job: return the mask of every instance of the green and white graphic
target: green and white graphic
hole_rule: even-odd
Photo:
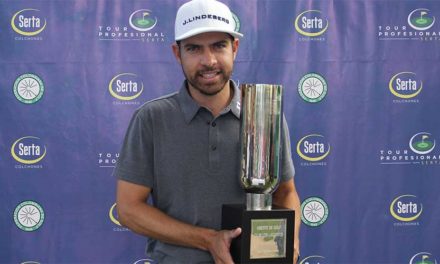
[[[282,258],[286,256],[286,219],[252,219],[251,222],[250,254],[250,259],[273,258]]]
[[[430,140],[431,134],[426,132],[421,132],[416,134],[410,139],[409,146],[412,151],[418,154],[423,155],[430,153],[435,147],[435,140]]]
[[[327,203],[322,199],[317,197],[311,197],[307,199],[301,204],[301,218],[304,224],[305,224],[312,227],[316,227],[321,225],[327,220],[329,211]]]
[[[42,207],[37,203],[33,201],[24,201],[18,205],[15,209],[14,214],[14,221],[17,227],[26,232],[34,231],[41,227],[44,221],[45,216],[44,215],[44,211]]]
[[[427,252],[420,252],[416,254],[410,259],[410,260],[409,264],[438,264],[437,260],[435,258],[431,253]]]
[[[44,91],[44,86],[43,82],[40,77],[34,74],[27,73],[22,75],[18,77],[14,83],[13,90],[16,98],[23,103],[28,104],[33,104],[37,102],[42,98]]]
[[[157,18],[152,16],[152,11],[151,11],[147,9],[139,9],[141,10],[137,10],[130,15],[129,19],[129,23],[132,28],[137,30],[140,31],[148,31],[152,29],[156,26],[157,22]]]
[[[241,31],[240,30],[241,25],[240,20],[236,14],[232,12],[232,16],[235,23],[235,29],[233,29],[237,32]]]
[[[424,8],[418,8],[420,9],[413,10],[408,16],[408,23],[413,29],[420,30],[426,30],[430,28],[434,25],[435,21],[435,17],[434,16],[430,16],[429,11],[431,10]]]
[[[325,79],[321,75],[314,73],[310,73],[303,76],[300,81],[298,85],[298,91],[301,97],[306,101],[311,103],[315,103],[319,102],[326,96],[327,92],[327,83]]]

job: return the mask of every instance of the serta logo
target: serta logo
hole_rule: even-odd
[[[430,15],[430,10],[425,8],[420,8],[412,11],[408,16],[408,23],[413,29],[420,30],[426,30],[430,28],[434,25],[435,21],[435,17]]]
[[[421,91],[423,87],[423,82],[417,79],[415,72],[401,72],[396,74],[390,79],[389,84],[389,89],[391,93],[397,97],[404,99],[409,99],[414,97],[418,95]]]
[[[127,101],[132,100],[140,96],[143,91],[144,86],[142,81],[138,80],[137,75],[132,73],[121,73],[112,78],[109,84],[109,91],[112,96],[117,99]]]
[[[303,259],[299,264],[320,264],[324,263],[321,261],[326,258],[322,257],[324,256],[315,255],[311,256],[309,256]]]
[[[11,154],[14,159],[19,162],[25,164],[34,164],[39,162],[45,157],[46,153],[46,147],[42,143],[40,138],[32,136],[27,136],[19,139],[14,142],[11,148]]]
[[[313,162],[323,160],[330,152],[330,144],[326,143],[324,136],[317,134],[310,134],[300,139],[300,140],[297,144],[297,152],[299,156],[305,160]]]
[[[109,212],[109,217],[111,221],[115,224],[119,226],[121,226],[120,222],[117,220],[117,216],[115,211],[116,203],[114,203],[110,209]]]
[[[29,8],[25,9],[19,11],[14,14],[11,20],[11,26],[14,31],[19,34],[26,36],[33,36],[37,35],[42,32],[45,28],[47,23],[45,18],[38,17],[40,10],[36,9]]]
[[[416,220],[421,214],[423,210],[423,207],[421,203],[419,204],[416,202],[417,198],[415,195],[406,194],[408,195],[402,195],[394,199],[390,205],[389,209],[392,216],[396,219],[403,222],[408,222]]]
[[[321,11],[317,10],[306,10],[297,16],[295,20],[295,27],[296,31],[305,36],[312,37],[316,37],[323,34],[327,29],[329,24],[327,19],[324,16]]]
[[[158,19],[152,15],[152,11],[145,9],[135,10],[130,16],[129,19],[129,23],[132,28],[136,30],[144,32],[152,29],[156,26]]]
[[[421,155],[429,154],[435,147],[436,142],[434,141],[436,140],[431,140],[431,134],[426,132],[421,132],[416,134],[410,139],[409,144],[410,149],[414,152]]]

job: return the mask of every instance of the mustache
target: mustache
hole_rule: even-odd
[[[215,71],[218,72],[222,72],[222,70],[216,67],[212,67],[207,66],[203,67],[204,68],[198,70],[197,73],[199,74],[207,72],[211,72]]]

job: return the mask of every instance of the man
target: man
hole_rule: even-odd
[[[193,0],[181,6],[176,15],[175,34],[176,43],[172,47],[173,53],[182,67],[186,80],[179,92],[148,102],[138,109],[131,120],[114,174],[119,178],[117,185],[117,207],[120,222],[135,232],[150,238],[147,248],[147,255],[160,263],[233,263],[229,250],[230,242],[241,234],[241,229],[220,230],[221,212],[221,204],[243,203],[245,195],[239,184],[239,112],[240,92],[230,78],[238,49],[240,33],[234,31],[235,24],[228,6],[214,0]],[[285,126],[285,136],[283,143],[282,164],[283,172],[282,181],[273,198],[274,204],[295,209],[299,213],[299,201],[293,181],[294,170],[290,154],[290,146],[287,129]],[[298,216],[295,231],[295,256],[297,256],[299,244],[298,236],[300,219]],[[152,193],[152,205],[145,203]]]

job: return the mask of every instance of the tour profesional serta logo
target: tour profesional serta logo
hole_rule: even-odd
[[[39,164],[44,158],[46,155],[46,147],[41,139],[37,137],[33,136],[26,136],[18,139],[12,144],[10,152],[13,159],[19,163],[14,167],[19,169],[30,168],[42,168],[42,164]]]
[[[318,197],[310,197],[302,202],[301,207],[301,218],[303,223],[307,225],[312,227],[316,227],[321,225],[327,220],[329,212],[328,206],[326,202],[322,199]]]
[[[110,220],[115,226],[113,227],[113,231],[128,231],[128,229],[122,226],[119,221],[118,219],[116,207],[118,205],[115,203],[110,207],[109,212],[109,214],[108,215]]]
[[[296,17],[294,22],[295,30],[301,35],[299,39],[301,41],[325,41],[325,32],[328,30],[329,22],[326,16],[322,11],[318,10],[305,10]]]
[[[406,17],[402,17],[391,22],[389,21],[389,16],[384,16],[387,21],[383,23],[379,23],[377,34],[379,40],[385,41],[389,40],[398,41],[440,41],[440,28],[436,24],[436,19],[434,11],[427,8],[418,8],[413,10],[408,10],[408,14]]]
[[[160,19],[154,11],[149,9],[139,9],[127,14],[126,22],[122,22],[116,25],[114,23],[108,24],[102,24],[98,25],[98,36],[99,40],[114,41],[126,40],[133,41],[139,41],[148,43],[161,42],[165,42],[166,38],[166,34],[158,29]]]
[[[438,264],[437,259],[431,253],[427,252],[420,252],[411,257],[409,264]]]
[[[325,79],[320,75],[316,73],[308,73],[301,78],[298,84],[298,90],[299,94],[304,101],[311,103],[317,103],[323,100],[327,93],[327,83]]]
[[[390,79],[388,84],[388,88],[391,93],[394,97],[393,102],[396,103],[417,103],[420,101],[417,98],[423,88],[423,80],[420,79],[415,72],[405,71],[407,72],[399,72],[393,75]]]
[[[15,40],[42,40],[41,34],[45,29],[47,25],[47,21],[46,18],[41,10],[32,8],[27,8],[16,11],[12,16],[10,23],[12,28],[14,32],[18,34],[15,38]]]
[[[45,217],[44,211],[41,205],[33,201],[24,201],[15,207],[14,214],[14,221],[17,227],[22,230],[28,232],[34,231],[40,228],[44,221]]]
[[[408,139],[407,143],[400,146],[392,146],[385,149],[379,150],[379,155],[381,165],[440,165],[440,156],[436,148],[436,140],[433,134],[426,132],[418,132],[413,135]]]
[[[299,163],[303,166],[314,166],[318,165],[324,166],[328,163],[324,161],[326,157],[330,154],[330,150],[331,148],[329,143],[323,135],[317,134],[310,134],[301,138],[298,142],[296,147],[296,151],[299,156],[306,162]]]
[[[109,92],[111,96],[118,100],[113,104],[139,104],[139,101],[133,101],[137,98],[142,94],[144,87],[142,80],[136,74],[132,73],[121,73],[114,76],[110,81],[108,87]]]
[[[41,78],[35,74],[27,73],[28,74],[23,74],[16,79],[13,86],[13,91],[16,98],[21,102],[27,104],[33,104],[39,101],[42,97],[44,93],[44,84]]]
[[[326,263],[324,261],[325,257],[324,256],[316,255],[311,255],[313,256],[308,256],[303,258],[299,263],[300,264],[322,264]]]
[[[409,194],[405,194],[397,197],[393,199],[390,205],[389,210],[390,213],[393,218],[398,221],[393,224],[396,226],[420,225],[418,224],[420,223],[416,221],[421,215],[423,211],[423,206],[420,202],[416,195]]]

